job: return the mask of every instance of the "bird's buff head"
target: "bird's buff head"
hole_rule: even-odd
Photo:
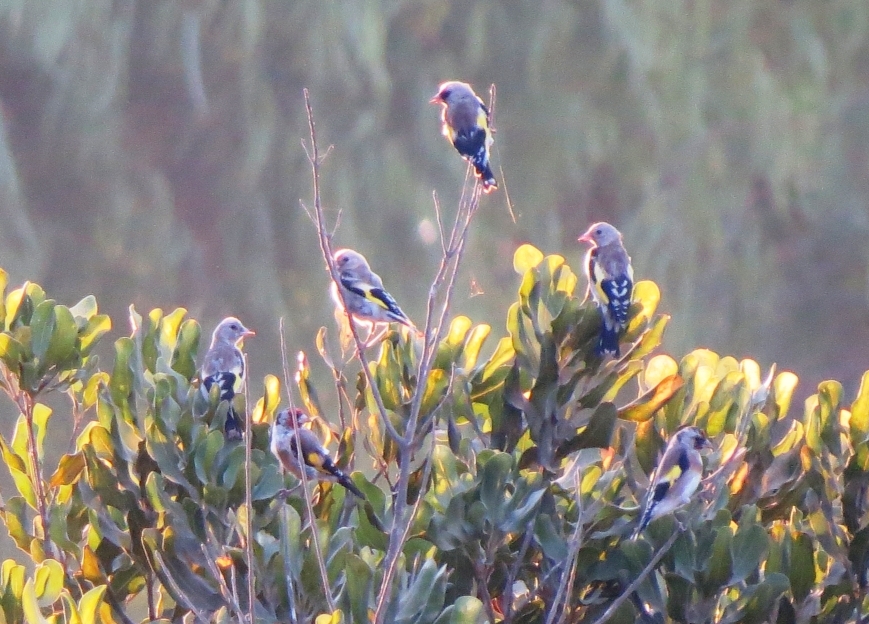
[[[599,247],[614,243],[621,241],[622,237],[621,233],[613,226],[605,222],[599,222],[590,226],[588,230],[583,235],[578,238],[579,242],[589,243]]]
[[[712,445],[705,433],[698,428],[692,426],[680,429],[676,434],[677,442],[685,447],[690,449],[701,450],[705,448],[712,448]]]
[[[212,345],[222,342],[230,344],[239,344],[246,337],[254,336],[255,332],[246,328],[236,317],[227,317],[219,323],[212,335]]]
[[[287,429],[295,429],[292,412],[290,408],[285,408],[287,409],[280,410],[276,416],[276,424]],[[294,408],[297,424],[301,426],[310,420],[308,416],[300,408]]]
[[[365,270],[370,270],[369,264],[363,255],[351,249],[340,249],[335,254],[334,259],[336,267],[339,273],[347,272],[354,273]]]
[[[463,100],[473,100],[478,98],[469,84],[457,81],[449,81],[441,84],[437,92],[430,102],[436,104],[442,104],[451,105]]]

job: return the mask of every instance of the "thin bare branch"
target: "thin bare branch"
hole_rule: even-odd
[[[672,546],[681,533],[675,530],[637,577],[610,605],[606,610],[593,624],[603,624],[609,620],[620,607],[649,575]]]
[[[245,455],[244,471],[245,475],[245,556],[247,565],[248,595],[248,618],[251,624],[255,624],[255,573],[253,551],[253,529],[252,482],[252,416],[250,407],[250,400],[248,379],[245,375],[244,382],[245,412],[245,433],[244,437]],[[247,356],[243,354],[244,362],[244,370],[249,370]]]
[[[555,597],[552,602],[552,606],[547,616],[546,624],[552,624],[558,614],[558,624],[562,624],[566,618],[571,594],[569,590],[575,577],[576,565],[579,551],[583,541],[583,509],[579,470],[574,475],[574,490],[576,494],[577,512],[577,522],[570,541],[567,559],[570,563],[570,567],[562,576]]]
[[[325,563],[319,538],[313,506],[308,493],[308,482],[306,470],[302,468],[299,473],[304,495],[305,507],[311,531],[311,535],[325,596],[330,612],[334,612],[335,608]],[[291,389],[291,379],[284,334],[284,318],[279,320],[280,347],[282,362],[282,371],[294,430],[299,430],[299,424],[296,413],[294,401]],[[293,437],[296,445],[296,456],[302,464],[304,455],[301,448],[301,437],[297,435]],[[286,535],[282,535],[282,539],[286,539]]]
[[[308,90],[303,90],[308,121],[311,145],[309,152],[306,146],[306,153],[312,168],[314,200],[314,211],[316,218],[316,227],[322,254],[327,265],[330,276],[336,286],[336,291],[343,307],[356,348],[356,352],[381,417],[382,422],[389,435],[393,438],[395,442],[400,444],[401,436],[390,421],[378,387],[369,368],[367,359],[364,352],[365,344],[360,338],[353,318],[346,304],[340,286],[340,276],[335,265],[331,241],[332,235],[328,233],[323,212],[319,181],[320,156],[317,142],[314,118]]]

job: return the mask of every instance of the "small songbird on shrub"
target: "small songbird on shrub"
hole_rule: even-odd
[[[247,329],[236,317],[227,317],[220,322],[213,333],[210,346],[205,355],[200,373],[201,391],[207,398],[212,387],[216,385],[219,389],[219,400],[229,402],[225,426],[226,439],[241,439],[243,417],[238,414],[233,404],[233,398],[243,390],[245,371],[244,356],[241,349],[244,338],[256,335],[254,331]]]
[[[633,535],[634,540],[653,519],[669,513],[690,502],[691,497],[697,489],[702,479],[703,465],[700,451],[713,446],[703,431],[693,426],[680,428],[670,439],[663,455],[653,474],[640,521]]]
[[[482,99],[478,97],[469,84],[457,81],[450,81],[441,84],[436,95],[431,99],[431,103],[442,104],[442,132],[462,156],[472,164],[485,192],[488,193],[498,187],[490,166],[490,148],[493,143],[489,112]]]
[[[585,270],[591,296],[600,310],[602,326],[595,352],[600,356],[609,354],[618,357],[620,353],[619,340],[626,326],[633,290],[633,271],[630,258],[623,245],[621,233],[613,226],[603,221],[592,225],[578,240],[593,245],[586,255]]]
[[[277,457],[284,469],[301,479],[301,473],[303,469],[307,480],[326,480],[338,483],[359,498],[364,499],[364,495],[353,483],[348,476],[335,465],[328,452],[322,445],[315,434],[301,426],[311,419],[300,409],[295,409],[296,422],[293,421],[293,413],[289,408],[278,411],[272,428],[270,448],[273,454]],[[299,453],[299,446],[301,450],[301,460]]]
[[[354,319],[372,325],[397,322],[419,333],[414,324],[400,308],[393,297],[384,289],[381,277],[372,271],[365,257],[356,251],[348,249],[340,249],[335,254],[334,258],[336,269],[339,274],[341,292],[348,310]],[[331,295],[338,312],[342,311],[342,303],[338,293],[338,285],[333,282],[331,288]]]

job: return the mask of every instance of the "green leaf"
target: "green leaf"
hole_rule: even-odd
[[[758,571],[768,551],[769,542],[766,530],[757,524],[751,524],[746,527],[740,527],[734,536],[732,545],[733,569],[731,583],[743,582],[749,575]]]
[[[823,441],[832,454],[837,457],[842,456],[841,437],[840,432],[841,428],[839,414],[840,407],[843,391],[842,385],[835,381],[825,381],[820,384],[818,390],[818,417],[820,424],[820,434]]]
[[[6,443],[5,439],[0,436],[0,451],[2,451],[3,457],[19,493],[31,508],[36,509],[36,498],[32,480],[29,474],[29,463],[25,459]],[[27,427],[23,417],[20,417],[16,429],[19,430]],[[26,458],[26,448],[24,455]]]
[[[25,347],[9,334],[0,333],[0,356],[7,368],[14,372],[17,372],[26,353]]]
[[[71,307],[69,309],[74,318],[87,321],[97,314],[98,308],[96,298],[92,295],[88,295]]]
[[[90,319],[84,329],[79,335],[79,346],[82,356],[88,355],[93,348],[103,336],[111,330],[112,324],[110,317],[106,315],[97,315]]]
[[[135,347],[135,343],[129,338],[124,337],[119,339],[115,342],[115,364],[111,375],[110,388],[112,399],[116,404],[123,405],[127,403],[128,398],[131,394],[133,390],[134,377],[131,368],[133,355]]]
[[[31,347],[34,358],[38,359],[44,371],[45,367],[46,356],[51,340],[52,334],[55,328],[55,317],[54,312],[55,302],[52,300],[46,300],[36,306],[30,321],[31,332]]]
[[[53,308],[54,326],[48,348],[45,354],[45,364],[60,366],[67,362],[75,353],[76,342],[78,338],[78,329],[72,313],[66,306],[58,305]]]
[[[49,484],[51,488],[68,485],[71,485],[78,480],[86,464],[84,456],[80,451],[73,454],[65,454],[61,457],[56,470],[50,479]]]
[[[52,409],[41,403],[36,403],[33,407],[33,423],[37,449],[37,456],[41,462],[44,457],[44,440],[47,432],[49,420],[52,414]]]
[[[731,579],[733,560],[731,552],[731,544],[733,536],[729,527],[720,527],[716,532],[711,555],[708,560],[708,565],[707,584],[705,590],[706,595],[713,595]]]
[[[482,346],[491,331],[491,327],[486,324],[480,324],[473,328],[467,338],[463,353],[464,360],[462,366],[464,370],[469,371],[475,367]]]
[[[683,378],[678,375],[670,375],[662,380],[652,389],[619,410],[619,418],[635,422],[644,422],[652,418],[655,413],[669,401],[684,384]]]
[[[37,566],[34,573],[34,591],[41,607],[46,607],[54,603],[59,597],[64,584],[64,573],[62,565],[58,561],[51,559],[47,559]]]
[[[429,374],[426,384],[420,408],[420,418],[424,418],[430,414],[443,400],[449,386],[450,378],[446,371],[439,369],[433,369]]]
[[[787,571],[790,587],[795,599],[800,602],[806,598],[816,583],[813,543],[810,536],[802,532],[797,532],[791,535],[790,554],[790,565]]]
[[[526,272],[535,267],[543,260],[544,254],[535,247],[529,244],[523,244],[514,252],[513,265],[514,271],[520,276],[524,276]]]
[[[851,406],[851,415],[849,423],[850,429],[850,437],[853,445],[856,447],[869,441],[869,370],[863,374],[858,394]]]
[[[171,361],[171,368],[187,379],[192,379],[196,374],[197,369],[196,364],[196,356],[201,334],[201,328],[198,322],[189,318],[183,322],[179,328],[174,350]]]
[[[482,602],[474,596],[469,596],[465,595],[460,597],[438,617],[434,624],[482,624],[487,621]]]
[[[364,622],[368,621],[374,573],[370,565],[357,555],[349,553],[344,559],[347,593],[350,610],[354,622]]]
[[[500,524],[505,503],[505,488],[509,474],[512,472],[513,462],[512,456],[506,453],[496,452],[488,459],[483,467],[480,485],[480,500],[488,512],[494,524]]]
[[[34,580],[28,579],[25,584],[21,597],[21,601],[25,619],[28,624],[51,624],[44,617],[41,612],[37,599],[34,587]]]
[[[798,378],[793,372],[785,371],[778,375],[773,383],[776,404],[778,409],[777,417],[781,420],[788,412],[793,392],[798,384]]]
[[[79,601],[79,612],[82,620],[82,624],[99,624],[100,620],[98,617],[100,607],[101,607],[106,589],[106,585],[100,585],[86,592]]]

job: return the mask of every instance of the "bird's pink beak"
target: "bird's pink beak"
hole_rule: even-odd
[[[442,100],[439,93],[438,93],[429,100],[429,103],[433,104],[437,104],[442,103]]]
[[[246,331],[242,333],[242,337],[252,337],[256,335],[256,332],[253,330],[246,330]]]
[[[589,243],[593,242],[591,237],[589,233],[585,233],[577,239],[579,243],[580,242],[585,243]]]

